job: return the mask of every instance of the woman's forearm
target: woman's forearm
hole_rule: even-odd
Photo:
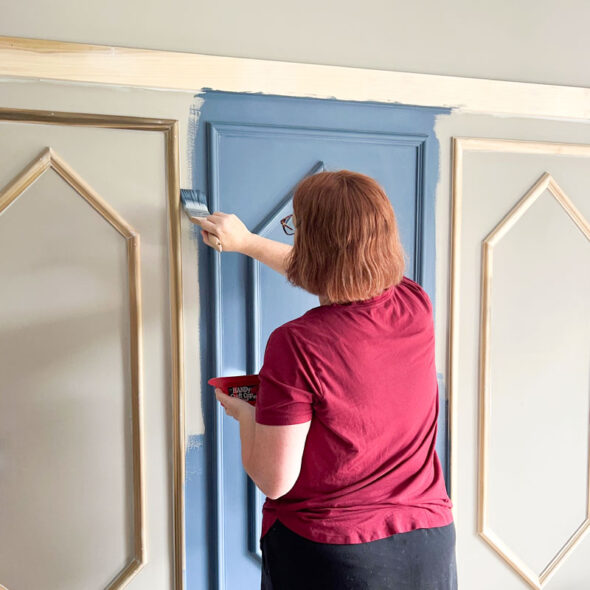
[[[288,256],[292,250],[292,246],[260,236],[252,233],[249,237],[245,246],[242,250],[242,253],[256,259],[276,271],[284,275],[286,270]]]
[[[255,414],[253,410],[252,411],[244,412],[237,417],[240,427],[241,455],[244,468],[250,477],[255,481],[250,472],[249,465],[254,442],[255,430]]]
[[[292,246],[251,233],[240,219],[234,214],[229,214],[221,212],[216,212],[205,218],[191,218],[192,222],[201,227],[203,238],[206,244],[220,251],[231,252],[239,252],[254,258],[285,276],[288,255],[291,251]],[[211,234],[216,241],[211,241]]]

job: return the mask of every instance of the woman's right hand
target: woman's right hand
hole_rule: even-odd
[[[229,214],[221,212],[215,212],[206,217],[192,219],[193,222],[201,227],[201,234],[205,243],[214,249],[220,244],[223,251],[232,251],[246,254],[247,246],[252,235],[243,222],[234,214]]]

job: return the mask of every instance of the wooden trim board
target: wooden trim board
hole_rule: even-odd
[[[346,67],[216,56],[168,51],[126,48],[0,36],[0,77],[33,78],[198,92],[204,89],[237,92],[389,103],[452,108],[468,112],[588,121],[590,117],[590,88],[529,83]]]

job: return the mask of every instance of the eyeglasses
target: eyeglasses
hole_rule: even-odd
[[[295,215],[291,214],[280,220],[280,222],[284,231],[287,235],[293,235],[295,232],[294,216]]]

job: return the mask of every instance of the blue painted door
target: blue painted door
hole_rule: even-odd
[[[198,131],[195,137],[193,168],[196,188],[206,192],[210,210],[237,214],[251,230],[275,240],[290,242],[278,220],[291,212],[292,190],[303,177],[321,170],[351,169],[374,177],[385,189],[393,205],[408,258],[405,274],[422,284],[434,302],[435,260],[434,194],[438,167],[438,145],[433,129],[435,117],[447,110],[396,105],[207,92],[200,108]],[[283,276],[238,253],[219,253],[199,244],[203,413],[206,427],[203,447],[189,445],[187,471],[195,472],[195,448],[202,452],[203,476],[199,482],[187,482],[187,588],[237,589],[244,590],[260,588],[260,557],[258,542],[263,498],[241,468],[239,426],[220,409],[206,380],[212,376],[258,373],[267,339],[272,329],[319,304],[316,297],[289,285]],[[442,386],[437,453],[446,467],[446,411]]]

